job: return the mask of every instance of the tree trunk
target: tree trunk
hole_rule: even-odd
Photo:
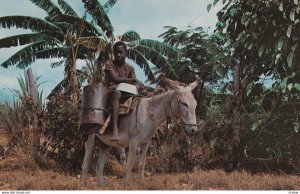
[[[203,107],[202,105],[203,99],[203,92],[204,86],[204,82],[203,80],[200,84],[200,85],[197,86],[195,90],[196,92],[194,93],[196,93],[195,97],[196,95],[197,104],[198,104],[196,108],[196,112],[197,116],[201,116],[199,115],[203,114],[203,109],[202,111]]]
[[[37,118],[36,109],[38,106],[38,92],[37,85],[32,73],[32,69],[30,67],[27,71],[27,75],[29,87],[29,95],[33,103],[33,107],[30,107],[29,111],[32,118],[32,122],[30,124],[29,128],[30,150],[30,154],[34,161],[36,161],[37,157],[38,140],[37,127]]]
[[[76,67],[76,60],[74,59],[72,53],[69,58],[66,60],[65,69],[65,75],[68,82],[67,87],[67,95],[69,95],[72,102],[73,107],[77,107],[78,99],[78,85]]]
[[[300,71],[300,54],[298,53],[297,52],[295,59],[295,64],[294,62],[295,66],[295,70],[297,71]]]
[[[240,65],[238,62],[234,61],[234,69],[233,98],[233,127],[233,139],[232,143],[233,153],[233,165],[236,167],[238,165],[240,154],[240,141],[241,121],[241,107],[242,101],[241,88],[241,84]]]
[[[38,92],[37,85],[35,81],[32,73],[32,69],[30,67],[27,71],[28,83],[29,81],[28,85],[29,83],[29,95],[34,102],[37,103],[38,101]]]
[[[300,136],[299,132],[296,136],[296,165],[299,170],[300,168]],[[295,67],[296,71],[300,71],[300,54],[298,53],[297,52],[295,59]],[[298,27],[298,30],[300,36],[300,27]]]
[[[77,107],[78,99],[78,83],[77,79],[76,64],[73,60],[70,64],[70,90],[72,98],[73,106],[73,107]]]

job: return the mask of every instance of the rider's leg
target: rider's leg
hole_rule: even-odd
[[[113,133],[111,140],[119,140],[118,127],[118,119],[119,103],[121,96],[121,92],[117,90],[114,90],[112,93],[111,98],[112,114]]]

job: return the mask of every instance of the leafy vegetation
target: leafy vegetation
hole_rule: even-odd
[[[297,152],[298,148],[296,143],[298,138],[299,108],[296,103],[299,101],[299,91],[297,88],[299,80],[299,74],[300,70],[298,66],[299,61],[298,56],[299,29],[298,19],[300,6],[298,1],[261,1],[259,2],[239,0],[240,1],[223,0],[224,7],[218,14],[219,21],[217,25],[218,32],[224,34],[225,40],[223,46],[225,49],[225,54],[235,61],[231,64],[232,73],[239,76],[234,78],[234,83],[240,82],[238,88],[240,104],[240,119],[245,119],[239,127],[236,132],[241,132],[242,145],[242,149],[244,153],[248,151],[253,154],[249,157],[270,157],[274,159],[287,159],[298,160],[296,153],[292,154],[290,152]],[[213,2],[216,4],[218,0]]]
[[[84,140],[80,131],[79,130],[79,125],[80,117],[78,108],[73,108],[70,100],[67,95],[55,95],[50,98],[45,109],[41,114],[40,122],[42,125],[42,130],[41,135],[42,135],[40,147],[42,153],[44,157],[48,158],[57,162],[63,170],[71,172],[77,169],[80,169],[82,159],[84,151]]]
[[[42,97],[42,92],[36,92],[36,99],[31,98],[32,92],[30,84],[30,77],[32,74],[28,73],[31,69],[24,73],[24,78],[20,76],[18,79],[20,90],[11,90],[16,97],[12,108],[9,104],[1,104],[0,109],[0,115],[1,121],[5,124],[4,132],[9,138],[5,146],[7,150],[5,152],[15,152],[19,147],[23,148],[24,153],[30,157],[35,159],[33,155],[34,147],[38,147],[37,142],[35,146],[35,138],[41,132],[35,127],[37,120],[36,116],[41,112],[43,108]],[[35,78],[35,82],[37,82],[39,78]]]

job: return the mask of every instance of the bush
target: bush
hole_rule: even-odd
[[[43,154],[47,157],[56,161],[64,170],[69,171],[75,171],[79,169],[83,158],[84,150],[84,142],[82,138],[82,135],[79,130],[79,125],[80,117],[78,108],[74,108],[71,101],[68,96],[62,95],[53,95],[49,101],[45,111],[43,112],[41,125],[43,129],[43,138],[41,141],[41,150]]]

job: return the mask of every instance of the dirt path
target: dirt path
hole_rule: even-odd
[[[28,163],[23,163],[22,165],[6,166],[0,174],[0,190],[100,190],[181,190],[263,190],[300,190],[300,177],[296,176],[282,175],[278,176],[269,174],[260,174],[252,175],[246,172],[235,172],[227,173],[222,170],[199,171],[190,173],[171,174],[151,175],[147,177],[145,183],[139,183],[135,180],[128,183],[122,177],[110,176],[105,176],[106,184],[104,187],[98,187],[95,175],[90,177],[88,186],[83,186],[79,176],[72,176],[50,170],[45,171],[37,170],[32,170]],[[15,160],[11,158],[6,160],[12,164]],[[0,167],[4,167],[1,161]],[[7,168],[15,168],[15,170],[9,169]]]
[[[116,176],[105,176],[106,185],[102,187],[98,186],[95,174],[90,177],[88,186],[82,186],[80,175],[70,175],[55,171],[49,167],[48,170],[41,170],[36,167],[25,154],[21,152],[17,152],[7,156],[0,156],[0,190],[100,190],[185,190],[300,190],[300,176],[263,174],[265,173],[253,174],[243,171],[236,171],[228,173],[222,170],[209,170],[207,171],[201,170],[189,173],[165,174],[156,174],[146,173],[146,179],[144,183],[139,183],[135,178],[130,182],[125,182],[124,176],[125,174],[124,169],[119,169],[115,168],[111,169]],[[0,136],[0,145],[5,145],[6,139]]]

